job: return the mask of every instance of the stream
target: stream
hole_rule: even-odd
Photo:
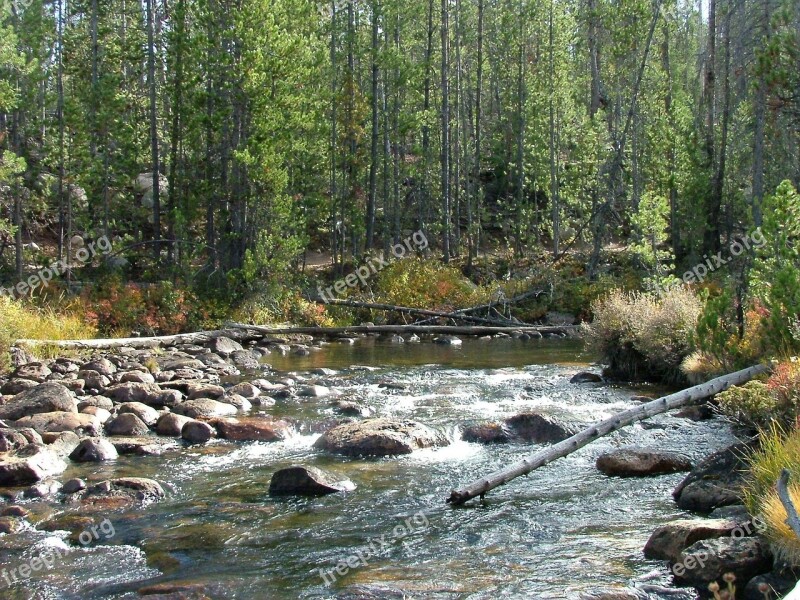
[[[461,346],[442,346],[428,342],[399,344],[367,337],[351,344],[332,343],[306,356],[272,354],[264,359],[272,368],[266,378],[289,377],[325,385],[387,417],[412,418],[447,433],[451,445],[394,458],[354,459],[327,455],[311,447],[318,434],[311,433],[307,424],[335,417],[329,399],[279,400],[266,413],[297,420],[298,434],[281,443],[215,441],[204,446],[185,446],[151,457],[124,456],[109,464],[72,464],[60,479],[80,477],[93,481],[122,476],[149,477],[161,483],[168,495],[163,501],[126,512],[105,512],[96,517],[111,523],[88,543],[68,543],[66,532],[47,532],[29,527],[18,533],[0,535],[0,599],[134,599],[143,586],[167,582],[202,584],[211,598],[235,599],[360,598],[422,598],[458,600],[509,598],[573,599],[598,589],[669,585],[666,563],[643,559],[642,548],[653,529],[668,520],[688,515],[676,507],[670,494],[685,474],[640,478],[610,478],[598,472],[593,463],[601,452],[624,445],[681,451],[696,461],[736,440],[727,424],[719,419],[697,422],[666,415],[629,427],[488,494],[486,500],[454,509],[443,502],[451,490],[520,458],[537,447],[515,443],[485,446],[461,440],[459,426],[472,422],[501,419],[531,409],[546,411],[577,424],[588,424],[635,405],[632,394],[661,395],[663,389],[568,383],[575,371],[599,369],[577,340],[465,339]],[[294,463],[316,466],[356,484],[356,491],[315,498],[271,498],[267,493],[272,472]],[[60,548],[55,564],[9,586],[1,575],[50,549]],[[39,518],[62,511],[57,504],[28,500],[21,502]],[[690,590],[663,598],[693,598]],[[314,375],[312,369],[333,369],[334,374]],[[388,382],[404,389],[380,387]],[[658,591],[641,597],[659,598]]]

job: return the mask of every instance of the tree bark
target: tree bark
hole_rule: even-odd
[[[453,490],[446,502],[458,505],[478,496],[482,497],[489,491],[507,483],[520,476],[525,475],[559,458],[564,457],[600,438],[633,423],[697,401],[719,393],[734,385],[740,385],[768,370],[766,366],[757,365],[734,373],[713,379],[707,382],[661,398],[622,412],[586,429],[567,439],[531,454],[522,460],[506,468],[479,479],[458,490]]]

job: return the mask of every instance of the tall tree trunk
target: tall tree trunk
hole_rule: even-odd
[[[720,226],[721,198],[716,195],[715,168],[716,161],[715,140],[715,125],[716,121],[715,108],[716,82],[716,0],[709,0],[708,7],[708,34],[703,97],[705,108],[705,151],[709,175],[712,180],[706,206],[706,225],[703,248],[705,253],[714,254],[720,249]]]
[[[756,75],[756,88],[754,96],[754,118],[755,122],[753,160],[752,218],[756,227],[760,227],[762,223],[762,205],[764,194],[764,159],[767,89],[766,75],[763,67],[758,67]],[[763,0],[762,34],[760,47],[762,52],[769,47],[771,36],[771,0]]]
[[[176,208],[179,204],[177,191],[178,185],[178,152],[182,142],[183,85],[183,55],[186,17],[185,0],[177,0],[177,4],[175,17],[176,21],[176,34],[174,43],[176,47],[172,115],[172,128],[170,144],[169,186],[168,197],[168,237],[171,242],[168,251],[168,260],[172,267],[175,256],[175,232]]]
[[[378,0],[373,0],[372,5],[372,37],[371,60],[371,89],[372,93],[371,102],[371,145],[369,179],[369,192],[366,217],[366,228],[365,251],[367,251],[372,247],[374,240],[375,214],[376,204],[378,158],[379,128],[379,99],[378,94],[379,76],[378,57],[379,43]]]
[[[443,256],[445,263],[450,262],[450,179],[449,175],[450,167],[450,115],[449,92],[449,11],[448,0],[441,0],[441,92],[442,96],[441,119],[442,126],[441,157],[442,221],[443,230],[442,234]]]
[[[732,6],[727,6],[723,33],[724,55],[722,91],[722,107],[720,139],[719,143],[718,158],[712,180],[711,199],[711,205],[716,214],[716,235],[715,239],[717,245],[709,249],[719,250],[719,223],[721,216],[721,211],[726,169],[728,134],[730,114],[730,29]]]
[[[473,254],[471,258],[477,258],[480,248],[482,233],[482,207],[483,189],[481,183],[481,122],[482,105],[481,100],[483,84],[483,47],[484,25],[484,0],[478,0],[478,18],[476,72],[475,113],[475,127],[474,174],[475,196],[476,200],[474,241],[472,250]]]
[[[155,41],[154,37],[155,29],[154,21],[155,17],[155,0],[146,0],[147,22],[147,42],[148,46],[147,71],[149,98],[150,146],[152,167],[153,223],[153,239],[158,241],[161,237],[160,214],[159,150],[157,114],[156,76],[155,63]],[[160,260],[160,242],[154,241],[154,256],[157,262]]]
[[[669,140],[668,161],[669,165],[668,180],[668,186],[670,242],[676,256],[681,256],[680,225],[678,214],[678,198],[676,181],[677,175],[676,157],[677,153],[676,145],[677,133],[673,104],[673,80],[670,56],[670,43],[669,22],[665,22],[663,28],[664,39],[662,45],[662,69],[666,78],[664,100],[664,107],[669,127]]]
[[[427,235],[428,214],[429,208],[431,158],[430,143],[430,127],[426,120],[423,125],[422,130],[423,157],[424,163],[422,192],[419,199],[419,225],[422,232]],[[432,74],[433,39],[434,30],[433,25],[433,18],[434,4],[433,0],[428,0],[427,17],[427,36],[425,58],[424,96],[423,109],[424,113],[427,117],[430,110],[431,84]]]
[[[600,56],[597,27],[597,7],[596,0],[588,0],[587,8],[588,10],[588,40],[589,58],[591,79],[590,100],[590,115],[593,119],[599,109],[601,102]]]
[[[548,26],[549,56],[549,144],[551,214],[553,237],[553,255],[556,259],[559,254],[560,230],[560,206],[557,171],[556,136],[554,99],[555,93],[554,75],[555,71],[554,58],[554,0],[550,0]]]

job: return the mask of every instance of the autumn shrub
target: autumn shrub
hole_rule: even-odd
[[[430,260],[408,258],[391,263],[377,274],[372,290],[376,302],[434,310],[447,311],[469,307],[489,301],[491,293],[489,288],[476,286],[465,277],[457,267]]]
[[[720,411],[740,424],[760,428],[768,428],[775,424],[783,429],[790,430],[797,426],[800,403],[800,364],[795,360],[781,362],[775,367],[766,382],[758,381],[751,381],[741,386],[735,386],[717,395]]]
[[[605,372],[611,378],[632,381],[660,381],[670,383],[683,382],[684,378],[680,368],[681,362],[693,351],[692,336],[701,308],[701,302],[691,290],[685,287],[676,287],[659,296],[648,294],[615,290],[592,303],[593,321],[583,327],[590,345],[601,354],[607,365]]]
[[[764,534],[777,557],[794,565],[800,565],[800,541],[786,524],[786,513],[777,496],[776,485],[783,469],[787,469],[790,474],[789,492],[796,506],[800,507],[800,432],[796,429],[787,430],[775,424],[761,431],[759,447],[746,457],[747,469],[744,480],[743,491],[744,502],[750,514],[759,517],[765,524]]]
[[[97,331],[82,318],[73,305],[55,306],[37,306],[31,303],[2,296],[0,300],[0,368],[7,368],[9,364],[9,349],[16,339],[56,340],[93,338]],[[60,351],[55,347],[37,346],[35,350],[37,355],[44,357],[52,356]]]
[[[233,311],[233,319],[239,322],[258,325],[287,324],[302,326],[329,327],[336,324],[327,309],[326,305],[307,300],[297,291],[276,286],[252,295]]]

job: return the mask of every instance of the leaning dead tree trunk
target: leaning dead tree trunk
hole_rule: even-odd
[[[590,427],[567,439],[532,454],[520,461],[504,469],[472,482],[460,490],[453,490],[446,502],[458,505],[478,496],[483,497],[487,492],[520,476],[525,475],[557,459],[568,455],[597,439],[633,423],[694,402],[721,392],[734,385],[739,385],[768,370],[765,365],[757,365],[734,373],[713,379],[705,383],[652,401],[632,409],[619,413],[604,421]]]
[[[790,472],[784,468],[777,483],[777,489],[780,500],[787,514],[787,518],[786,522],[798,538],[800,538],[800,518],[798,515],[797,510],[792,500],[788,487]]]
[[[493,301],[488,303],[467,308],[453,311],[447,314],[449,318],[453,318],[459,315],[464,315],[484,310],[491,310],[498,306],[510,306],[532,297],[538,297],[549,292],[545,290],[533,290],[511,298]],[[423,320],[419,320],[414,323],[416,325],[422,325],[436,319],[434,318],[428,318]]]

